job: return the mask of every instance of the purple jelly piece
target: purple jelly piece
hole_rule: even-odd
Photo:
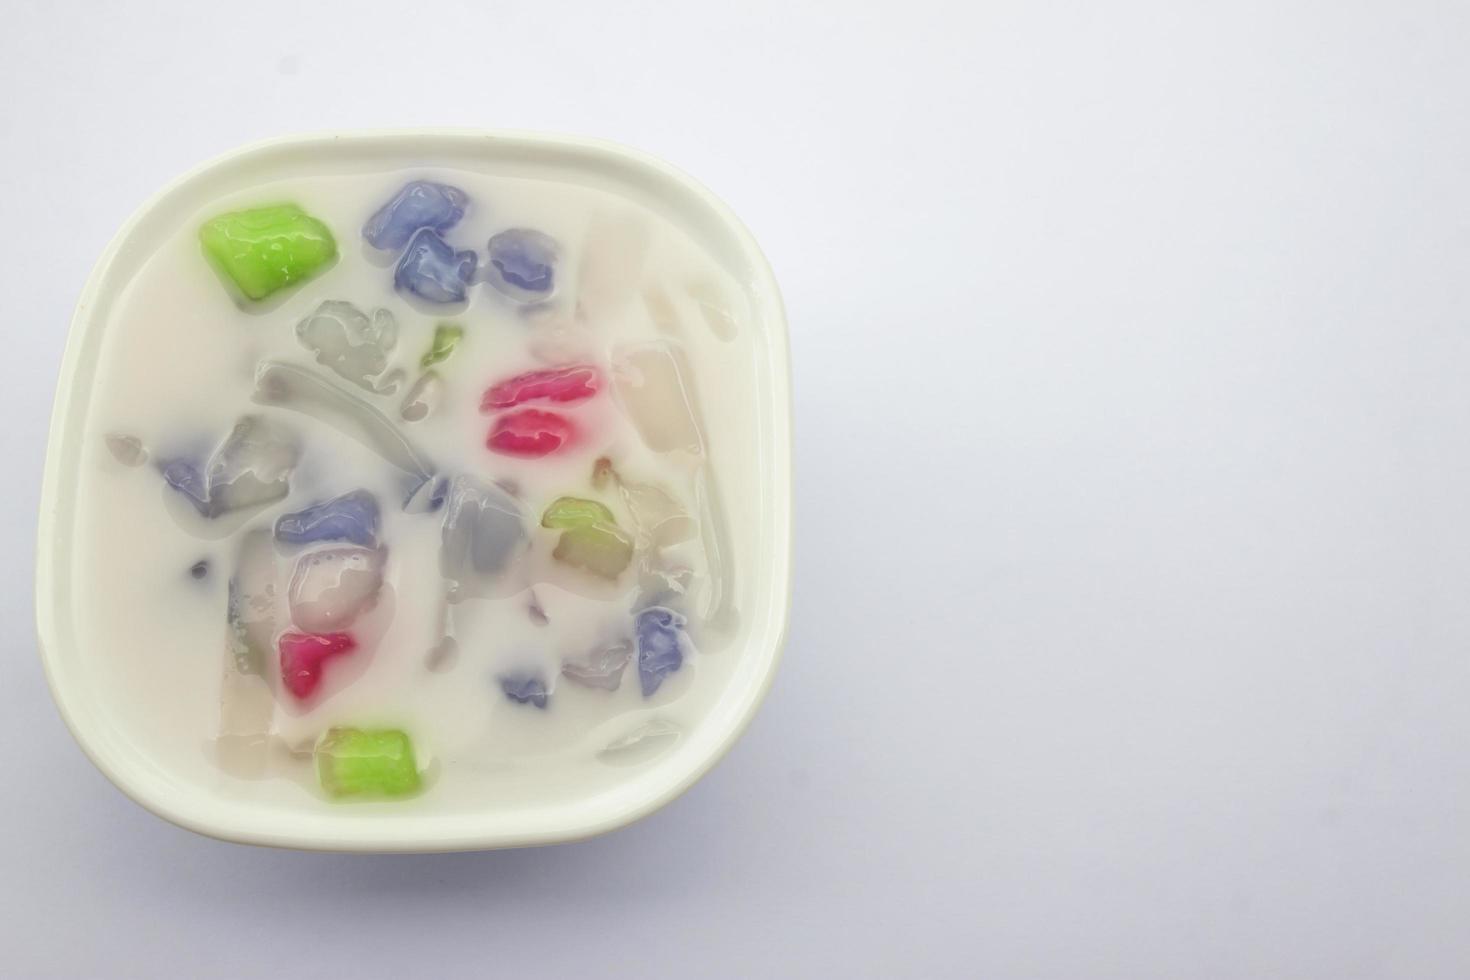
[[[456,303],[465,300],[467,287],[473,279],[478,257],[473,250],[455,251],[435,231],[426,228],[415,232],[395,270],[395,285],[400,289],[433,303]]]
[[[348,541],[367,548],[375,547],[379,520],[379,509],[376,499],[368,491],[359,489],[308,507],[300,511],[283,515],[275,523],[275,536],[278,541],[295,544],[305,544],[328,541]]]
[[[502,690],[509,699],[517,703],[534,705],[537,709],[546,709],[549,697],[549,693],[545,681],[541,676],[533,674],[502,675],[498,679]]]
[[[544,299],[550,295],[554,287],[554,272],[559,249],[553,239],[541,232],[529,229],[515,228],[498,233],[488,241],[489,268],[486,275],[496,288],[510,297],[524,302]]]
[[[692,646],[685,630],[687,622],[684,616],[666,607],[653,606],[640,611],[635,618],[638,669],[642,693],[646,698],[656,692],[668,675],[679,669]]]
[[[469,200],[465,192],[452,186],[426,181],[415,181],[407,184],[386,204],[368,220],[363,229],[363,236],[370,245],[381,250],[396,250],[402,248],[419,229],[429,228],[441,233],[448,230],[463,217]]]
[[[209,496],[204,476],[199,466],[187,459],[176,459],[162,466],[162,477],[168,485],[185,496],[202,516],[210,517]]]

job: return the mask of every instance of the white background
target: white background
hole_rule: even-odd
[[[578,977],[1452,978],[1470,973],[1470,8],[1463,2],[960,3],[572,3],[4,2],[0,46],[0,327],[4,341],[0,644],[0,974],[9,977]],[[378,858],[277,852],[216,843],[166,825],[122,797],[82,757],[50,704],[33,646],[31,560],[46,422],[68,317],[90,266],[126,215],[170,177],[246,140],[303,130],[433,124],[540,129],[611,137],[666,157],[724,196],[764,245],[783,287],[792,324],[797,446],[796,590],[788,654],[770,700],[730,757],[686,796],[638,825],[585,844],[503,853]]]

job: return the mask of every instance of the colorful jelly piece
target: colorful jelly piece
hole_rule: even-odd
[[[327,266],[337,255],[336,243],[330,231],[324,224],[295,205],[286,204],[232,212],[212,218],[200,228],[199,237],[207,258],[249,299],[260,300],[285,287],[313,276]]]
[[[541,523],[543,527],[562,530],[585,527],[601,523],[616,525],[616,519],[610,509],[600,502],[583,498],[564,496],[556,500],[544,511]]]
[[[287,632],[282,635],[278,642],[282,680],[283,685],[296,699],[303,700],[310,698],[320,685],[326,660],[349,653],[356,649],[356,642],[350,634],[341,632],[314,634]]]
[[[598,392],[601,382],[599,370],[591,365],[571,365],[564,367],[528,372],[497,383],[486,391],[481,402],[481,411],[486,412],[518,406],[528,402],[541,401],[564,403],[580,401],[591,397]]]
[[[397,322],[389,310],[380,308],[370,315],[347,301],[327,300],[297,324],[296,331],[299,342],[315,354],[317,362],[330,369],[343,378],[370,391],[392,391],[391,387],[381,389],[377,379],[386,369],[397,339]]]
[[[393,729],[366,729],[339,727],[328,730],[317,743],[314,753],[321,787],[328,795],[336,798],[351,797],[400,797],[420,790],[421,782],[410,737],[404,731]]]
[[[499,416],[493,424],[487,440],[487,447],[500,454],[528,458],[538,458],[556,451],[573,438],[575,429],[570,421],[560,414],[533,409],[522,409]]]
[[[162,476],[171,487],[186,497],[202,516],[212,518],[237,510],[273,502],[286,496],[289,491],[289,479],[298,459],[299,449],[293,433],[258,416],[248,415],[240,418],[227,436],[202,467],[189,459],[175,459],[162,465]]]
[[[630,564],[634,549],[632,537],[618,526],[610,510],[598,502],[579,498],[563,497],[554,502],[543,514],[542,526],[563,531],[553,554],[553,558],[608,579],[616,579]]]
[[[414,181],[407,184],[368,220],[363,229],[363,237],[373,247],[384,251],[401,249],[419,229],[429,228],[442,233],[452,227],[464,216],[469,200],[464,191],[449,185],[427,181]]]
[[[555,285],[555,267],[560,253],[556,241],[546,234],[532,229],[516,228],[498,233],[489,240],[487,279],[498,291],[519,302],[526,303],[542,301],[552,296]]]
[[[376,498],[365,489],[358,489],[279,517],[275,525],[275,536],[278,541],[291,544],[307,544],[331,541],[348,541],[361,546],[370,548],[376,545],[380,514]]]
[[[546,709],[550,694],[545,681],[539,674],[509,674],[498,677],[501,689],[509,700],[522,704],[530,704],[539,709]]]
[[[462,302],[466,297],[468,285],[472,282],[477,264],[477,254],[472,250],[456,251],[433,230],[424,227],[413,235],[395,270],[395,284],[397,288],[431,303],[445,304]]]
[[[316,634],[347,628],[364,612],[375,604],[382,586],[386,550],[346,546],[310,552],[299,558],[287,593],[292,621],[299,628]]]
[[[647,697],[655,693],[668,675],[680,668],[691,645],[686,632],[687,621],[684,616],[666,607],[653,606],[640,611],[635,618],[638,669],[642,694]]]
[[[420,359],[420,368],[427,369],[446,360],[452,355],[463,336],[463,327],[449,323],[441,323],[436,326],[430,348]]]

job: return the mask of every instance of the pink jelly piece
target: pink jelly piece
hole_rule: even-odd
[[[557,450],[572,438],[574,429],[570,421],[559,414],[532,409],[524,409],[500,415],[495,421],[487,440],[488,449],[502,454],[530,458],[542,457]]]
[[[572,365],[563,367],[529,372],[498,383],[488,389],[482,399],[481,412],[514,407],[531,401],[545,401],[568,403],[587,399],[596,394],[600,386],[600,375],[595,367],[588,365]]]
[[[282,681],[287,690],[301,701],[309,698],[319,686],[325,661],[335,656],[347,653],[356,648],[356,642],[350,634],[341,632],[321,634],[309,634],[289,632],[282,635],[279,641]]]

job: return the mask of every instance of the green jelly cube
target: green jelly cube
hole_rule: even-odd
[[[311,277],[328,265],[337,256],[337,246],[329,228],[294,205],[286,204],[227,213],[209,220],[200,229],[199,236],[207,259],[248,298],[258,301],[291,284]]]
[[[446,360],[451,356],[463,335],[463,328],[457,325],[448,323],[441,323],[436,326],[430,350],[421,358],[421,367],[426,369]]]
[[[397,797],[417,792],[421,784],[409,735],[401,731],[390,729],[374,730],[351,728],[333,728],[324,734],[316,746],[315,753],[320,784],[325,792],[331,797]]]
[[[608,579],[615,579],[626,569],[631,561],[634,549],[632,539],[616,525],[597,524],[565,530],[553,552],[553,558],[581,568]]]
[[[596,501],[571,497],[561,497],[552,503],[544,512],[541,523],[543,527],[557,529],[570,529],[591,526],[597,524],[617,525],[614,516],[606,506]]]

